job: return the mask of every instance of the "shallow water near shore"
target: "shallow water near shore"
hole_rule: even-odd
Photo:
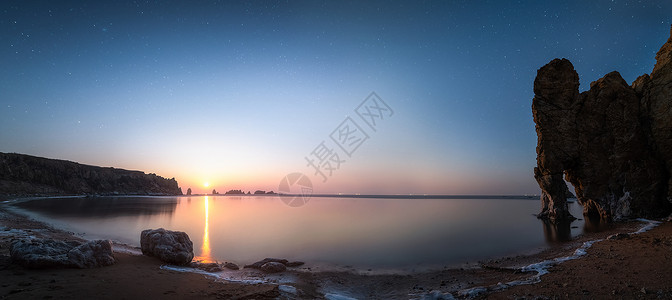
[[[431,199],[314,197],[305,205],[298,207],[287,206],[278,196],[187,196],[181,197],[127,197],[51,198],[16,202],[13,207],[35,218],[89,238],[105,238],[132,245],[139,245],[140,232],[145,229],[159,227],[187,232],[194,243],[195,259],[225,261],[247,264],[266,257],[278,257],[309,262],[308,266],[324,266],[361,271],[371,269],[376,271],[391,270],[416,271],[454,266],[487,258],[532,252],[595,229],[579,220],[561,227],[549,226],[533,216],[539,209],[539,201],[507,197]],[[581,206],[570,202],[570,211],[577,217],[581,217]]]

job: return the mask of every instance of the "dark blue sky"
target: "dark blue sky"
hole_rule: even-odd
[[[539,193],[531,172],[535,164],[536,136],[531,114],[532,85],[537,69],[555,57],[570,58],[580,75],[582,90],[607,73],[617,69],[628,82],[653,69],[655,53],[668,37],[672,16],[671,1],[459,1],[421,2],[411,1],[351,2],[335,1],[245,2],[209,1],[196,4],[184,1],[138,1],[118,2],[88,1],[2,1],[0,11],[0,150],[71,160],[91,164],[136,169],[177,178],[183,188],[202,189],[205,181],[218,189],[277,189],[277,182],[290,171],[309,174],[317,192],[483,194],[499,193],[510,194]],[[330,135],[348,116],[361,123],[354,110],[373,90],[394,112],[374,131],[369,129],[369,138],[348,158],[325,181],[305,162],[323,140],[330,150],[340,150],[330,141]]]

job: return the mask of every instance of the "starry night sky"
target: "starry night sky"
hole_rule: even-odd
[[[276,190],[281,178],[292,171],[308,174],[317,193],[536,194],[540,191],[533,178],[536,138],[531,112],[532,86],[537,69],[555,57],[570,58],[581,78],[581,91],[607,73],[617,69],[628,82],[653,69],[655,53],[667,39],[672,21],[672,1],[454,1],[432,2],[408,1],[353,2],[333,1],[248,2],[202,1],[195,3],[184,1],[1,1],[0,10],[0,152],[14,152],[76,161],[81,163],[141,170],[177,179],[183,189],[205,192],[204,181],[221,192],[234,188]],[[362,124],[370,137],[349,157],[341,152],[340,158],[345,160],[325,183],[306,162],[321,142],[338,152],[329,135],[347,118],[363,124],[354,110],[373,91],[395,112],[379,122],[376,132]]]

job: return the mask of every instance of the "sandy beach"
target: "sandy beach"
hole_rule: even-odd
[[[292,280],[278,282],[277,275],[271,276],[252,272],[251,276],[262,283],[242,283],[226,281],[200,273],[181,272],[160,267],[165,264],[154,258],[120,251],[115,253],[117,264],[99,269],[55,269],[33,270],[12,264],[9,255],[9,245],[13,239],[29,236],[46,237],[63,240],[81,239],[74,235],[0,207],[0,272],[4,279],[0,287],[0,297],[11,299],[38,299],[94,297],[104,299],[166,298],[171,299],[296,299],[337,298],[408,299],[428,297],[435,299],[465,298],[522,299],[633,298],[659,299],[672,297],[672,237],[672,222],[663,222],[649,231],[615,240],[606,239],[609,235],[635,232],[646,224],[642,222],[625,222],[601,232],[585,234],[572,241],[555,246],[534,255],[523,255],[467,264],[463,267],[411,274],[375,274],[368,272],[313,272],[308,267],[283,274]],[[543,275],[539,283],[516,285],[501,288],[502,284],[520,281],[531,281],[537,272],[520,272],[521,267],[547,260],[570,256],[586,242],[601,240],[588,248],[585,255],[548,268],[549,274]]]

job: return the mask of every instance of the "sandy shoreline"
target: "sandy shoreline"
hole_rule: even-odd
[[[633,232],[644,225],[640,222],[624,223],[602,232],[586,234],[573,241],[556,246],[537,254],[510,257],[473,264],[473,268],[451,269],[403,275],[374,275],[345,272],[311,272],[303,270],[286,272],[281,275],[268,276],[254,273],[249,277],[263,283],[242,283],[218,280],[206,275],[161,268],[163,263],[154,258],[115,252],[116,265],[98,269],[62,269],[30,270],[11,264],[9,257],[9,245],[12,239],[28,235],[65,240],[81,238],[9,211],[0,205],[0,274],[4,279],[0,287],[0,298],[17,299],[94,297],[105,299],[167,298],[172,299],[208,298],[213,299],[304,299],[346,297],[358,298],[397,299],[421,298],[433,294],[433,299],[474,297],[481,298],[522,298],[534,299],[538,296],[552,298],[667,298],[672,297],[672,233],[672,223],[664,222],[650,231],[618,240],[606,240],[594,244],[583,257],[549,268],[550,273],[542,276],[540,283],[510,287],[502,290],[477,293],[479,287],[492,287],[498,284],[528,279],[537,273],[523,273],[518,271],[521,267],[549,259],[572,255],[584,242],[603,239],[612,234],[624,232]]]

